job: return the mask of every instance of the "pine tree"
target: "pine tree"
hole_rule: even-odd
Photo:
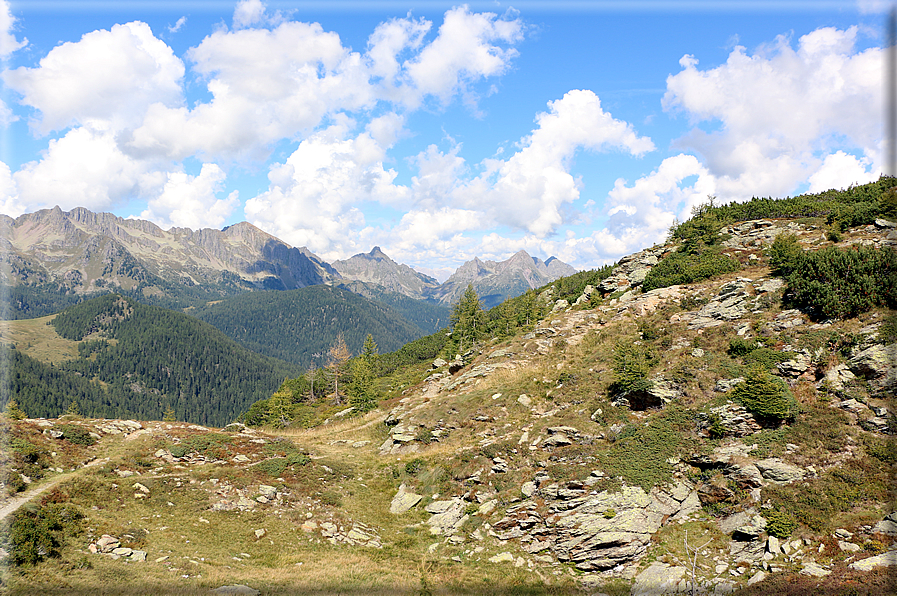
[[[163,416],[163,422],[172,422],[176,421],[176,416],[175,412],[170,405],[166,410]]]
[[[5,415],[8,419],[15,420],[21,420],[27,418],[27,414],[20,408],[16,400],[10,400],[7,404],[5,411]]]
[[[351,372],[352,378],[349,388],[350,399],[349,403],[357,412],[362,413],[372,410],[377,406],[377,397],[374,387],[374,375],[367,358],[362,356],[353,360]]]
[[[452,311],[450,321],[452,327],[451,342],[458,352],[463,354],[464,350],[468,349],[486,332],[486,314],[473,287],[470,283],[461,298]]]
[[[274,393],[268,401],[268,423],[276,427],[281,428],[287,425],[292,419],[293,402],[292,397],[292,393],[289,389],[282,386],[278,391]]]

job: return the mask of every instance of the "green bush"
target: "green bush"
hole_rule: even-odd
[[[622,397],[633,392],[646,391],[654,385],[648,378],[651,368],[656,362],[654,355],[646,350],[644,346],[624,341],[617,343],[614,349],[614,380],[609,387],[610,395]]]
[[[787,275],[796,267],[799,260],[803,254],[803,250],[795,235],[791,233],[784,233],[776,236],[768,251],[770,266],[778,275]]]
[[[409,461],[405,464],[405,470],[406,474],[413,476],[417,474],[424,469],[425,465],[424,459],[416,458]]]
[[[800,306],[812,309],[829,318],[852,318],[877,306],[897,307],[897,252],[889,247],[878,249],[863,246],[844,249],[828,247],[815,252],[804,252],[788,275],[787,279],[793,302]]]
[[[794,531],[797,527],[797,520],[789,513],[782,511],[773,511],[765,515],[767,520],[766,531],[770,536],[774,536],[778,538],[788,538]]]
[[[10,562],[17,566],[32,566],[47,557],[59,556],[58,549],[66,534],[74,535],[79,532],[83,516],[77,508],[70,504],[58,504],[54,503],[39,508],[23,507],[14,514],[9,530]]]
[[[799,411],[798,404],[786,384],[782,380],[770,375],[768,371],[760,367],[755,367],[747,376],[745,380],[734,387],[731,393],[731,397],[750,411],[762,422],[777,423],[794,419]]]
[[[741,337],[735,337],[730,340],[728,349],[726,353],[733,357],[743,357],[758,348],[756,340],[748,340]]]
[[[257,469],[272,477],[280,477],[289,466],[287,458],[278,457],[276,458],[266,459],[254,465],[253,468]]]
[[[649,271],[642,285],[642,289],[646,292],[654,289],[697,282],[719,275],[740,270],[742,265],[735,259],[722,254],[718,249],[710,249],[694,254],[680,250],[665,257]]]
[[[79,425],[71,424],[65,424],[55,427],[55,430],[62,431],[64,439],[72,443],[85,446],[90,446],[96,444],[96,439],[90,435],[90,432],[85,428]]]

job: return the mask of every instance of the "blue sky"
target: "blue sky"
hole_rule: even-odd
[[[877,178],[881,171],[881,73],[884,3],[839,1],[743,2],[677,1],[485,2],[195,1],[0,0],[0,56],[3,60],[0,165],[0,212],[13,216],[57,205],[150,219],[163,227],[218,228],[244,220],[330,261],[380,246],[395,259],[442,278],[470,258],[504,259],[522,248],[543,259],[554,255],[579,268],[596,267],[664,239],[670,225],[712,194],[727,201],[844,187]]]

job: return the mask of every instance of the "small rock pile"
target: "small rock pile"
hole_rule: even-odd
[[[130,561],[141,562],[145,561],[147,556],[146,551],[132,549],[127,547],[122,547],[119,538],[104,533],[96,542],[94,542],[88,545],[89,552],[108,556],[113,559],[120,559],[124,558]]]

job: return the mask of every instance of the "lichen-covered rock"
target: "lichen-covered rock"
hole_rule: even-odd
[[[849,365],[851,372],[868,380],[878,389],[885,390],[897,389],[897,343],[886,346],[877,343],[850,358]]]
[[[754,462],[764,479],[780,483],[788,483],[800,480],[804,477],[805,471],[798,467],[784,462],[777,458],[768,458]]]
[[[655,561],[635,577],[631,590],[631,596],[649,596],[686,593],[690,591],[690,586],[687,580],[687,571],[686,567],[672,566],[661,562]]]
[[[423,497],[407,490],[405,484],[402,484],[393,498],[390,505],[390,513],[398,515],[406,512],[419,503]]]

